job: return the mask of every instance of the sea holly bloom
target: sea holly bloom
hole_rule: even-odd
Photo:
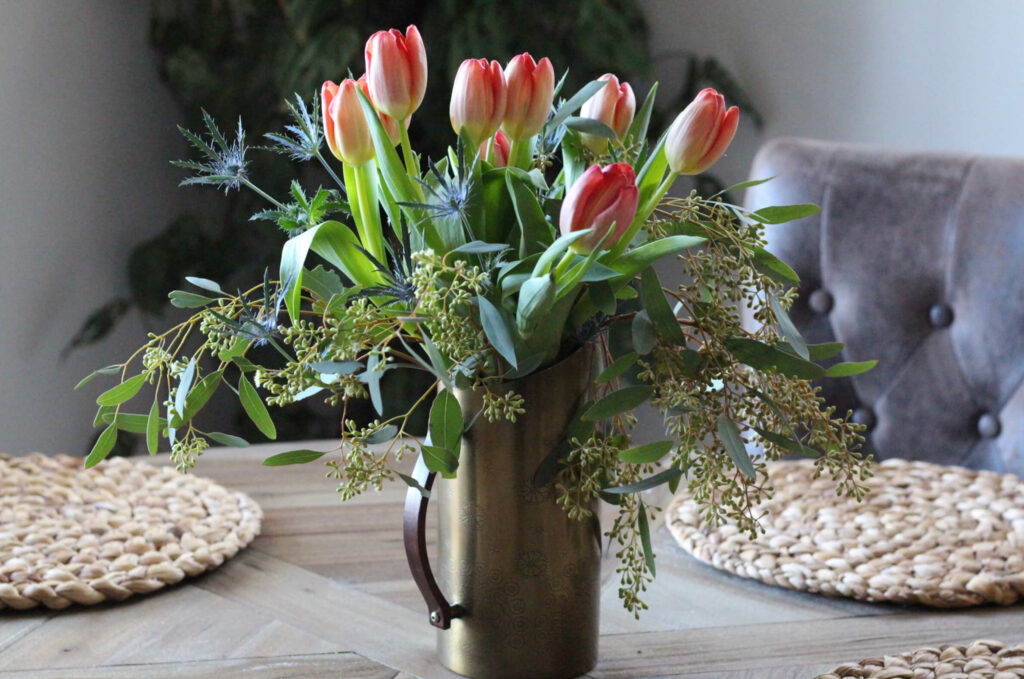
[[[638,205],[638,191],[634,169],[628,163],[616,163],[603,167],[594,165],[587,169],[569,190],[562,204],[559,220],[562,235],[593,228],[593,232],[575,241],[571,247],[578,253],[590,253],[600,244],[603,250],[609,248],[628,230],[636,214]],[[608,238],[601,242],[614,224],[614,230]]]
[[[505,71],[508,95],[506,109],[502,128],[510,139],[518,141],[530,138],[541,131],[547,119],[552,105],[554,85],[554,72],[550,60],[546,57],[537,62],[527,52],[512,58]]]
[[[612,129],[620,140],[624,139],[635,115],[636,103],[634,92],[628,83],[619,81],[615,75],[608,73],[598,78],[607,84],[583,104],[580,113],[582,117],[598,120]],[[593,153],[600,155],[607,150],[608,139],[581,132],[582,141]]]
[[[493,137],[493,145],[491,151],[491,162],[495,168],[506,167],[508,164],[511,151],[511,141],[502,130],[498,130]],[[486,157],[490,140],[486,140],[480,143],[479,154],[481,158]]]
[[[401,133],[398,120],[378,110],[378,116],[392,144],[395,145],[399,143],[401,137]],[[356,83],[370,101],[373,104],[373,99],[369,92],[367,76],[363,74]],[[402,123],[407,127],[409,118]],[[377,104],[374,104],[375,109]]]
[[[346,79],[336,86],[331,80],[324,83],[321,90],[322,103],[324,112],[324,130],[328,145],[332,153],[341,161],[351,166],[361,166],[376,157],[370,131],[359,101],[356,80]]]
[[[673,173],[691,175],[704,172],[722,156],[736,132],[740,111],[735,105],[726,110],[723,96],[713,89],[706,88],[679,114],[668,130],[665,142],[665,151],[669,167]]]
[[[371,36],[365,46],[366,73],[370,97],[379,111],[399,120],[404,120],[417,110],[425,96],[427,72],[425,48],[416,25],[409,25],[404,36],[399,30],[379,31]]]
[[[461,65],[455,77],[450,106],[450,119],[456,133],[465,130],[474,146],[491,137],[499,128],[504,117],[507,99],[507,87],[502,67],[497,61],[482,59],[467,59]]]

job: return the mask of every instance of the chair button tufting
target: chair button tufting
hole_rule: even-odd
[[[983,438],[989,439],[994,438],[999,435],[1001,428],[1000,422],[996,416],[990,413],[984,413],[979,416],[977,423],[977,433]]]
[[[950,326],[953,320],[953,312],[950,306],[944,303],[935,303],[929,310],[929,319],[932,326],[936,328],[945,328]]]
[[[831,294],[827,291],[823,289],[817,289],[812,292],[808,299],[809,307],[815,312],[819,314],[826,314],[832,309],[834,300]]]
[[[857,424],[865,426],[866,430],[870,432],[874,429],[877,419],[873,409],[866,407],[861,407],[854,410],[852,416],[852,421]]]

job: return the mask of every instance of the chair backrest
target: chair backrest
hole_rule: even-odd
[[[1024,160],[901,151],[811,140],[785,139],[766,144],[753,163],[752,178],[775,178],[746,192],[747,208],[811,202],[822,206],[821,214],[788,224],[768,227],[769,248],[799,272],[801,297],[790,314],[809,342],[843,341],[846,345],[842,360],[879,359],[875,370],[853,378],[822,380],[823,396],[843,413],[854,410],[854,419],[868,426],[866,449],[881,458],[902,457],[1024,474]]]

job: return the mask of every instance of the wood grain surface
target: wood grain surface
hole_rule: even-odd
[[[199,462],[196,473],[250,494],[265,510],[262,534],[249,547],[219,569],[157,593],[114,604],[64,610],[0,613],[0,679],[199,678],[257,677],[261,679],[455,677],[434,658],[435,633],[407,569],[401,535],[404,483],[342,504],[320,465],[267,468],[259,463],[268,455],[294,448],[324,448],[323,441],[255,446],[247,449],[210,449]],[[773,588],[711,569],[682,553],[663,526],[656,531],[658,576],[647,595],[650,608],[637,622],[618,603],[613,557],[605,560],[600,661],[590,678],[683,677],[698,679],[808,679],[843,662],[930,645],[993,638],[1012,643],[1024,642],[1024,607],[987,607],[950,611],[859,603]],[[432,550],[437,538],[432,516],[427,537]],[[667,503],[664,492],[648,501]]]

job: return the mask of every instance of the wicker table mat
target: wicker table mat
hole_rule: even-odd
[[[1024,645],[1009,647],[999,641],[979,640],[965,646],[953,645],[923,648],[908,653],[864,659],[857,663],[849,663],[841,665],[829,673],[818,675],[818,679],[1024,679]]]
[[[88,605],[148,593],[219,566],[251,541],[259,532],[262,512],[245,494],[230,491],[209,480],[122,458],[113,458],[89,470],[82,470],[82,459],[34,454],[24,457],[0,456],[0,608],[26,609],[41,605],[58,610],[75,603]]]
[[[679,544],[698,559],[735,574],[788,588],[864,600],[923,604],[938,607],[961,607],[986,603],[1011,604],[1024,593],[1024,485],[1016,476],[903,460],[891,460],[874,464],[875,476],[867,482],[872,492],[861,502],[835,496],[835,484],[829,477],[813,479],[813,460],[779,462],[769,466],[769,481],[776,491],[773,498],[759,507],[764,532],[752,538],[729,523],[713,529],[702,522],[697,506],[686,491],[676,497],[667,510],[666,521]]]

